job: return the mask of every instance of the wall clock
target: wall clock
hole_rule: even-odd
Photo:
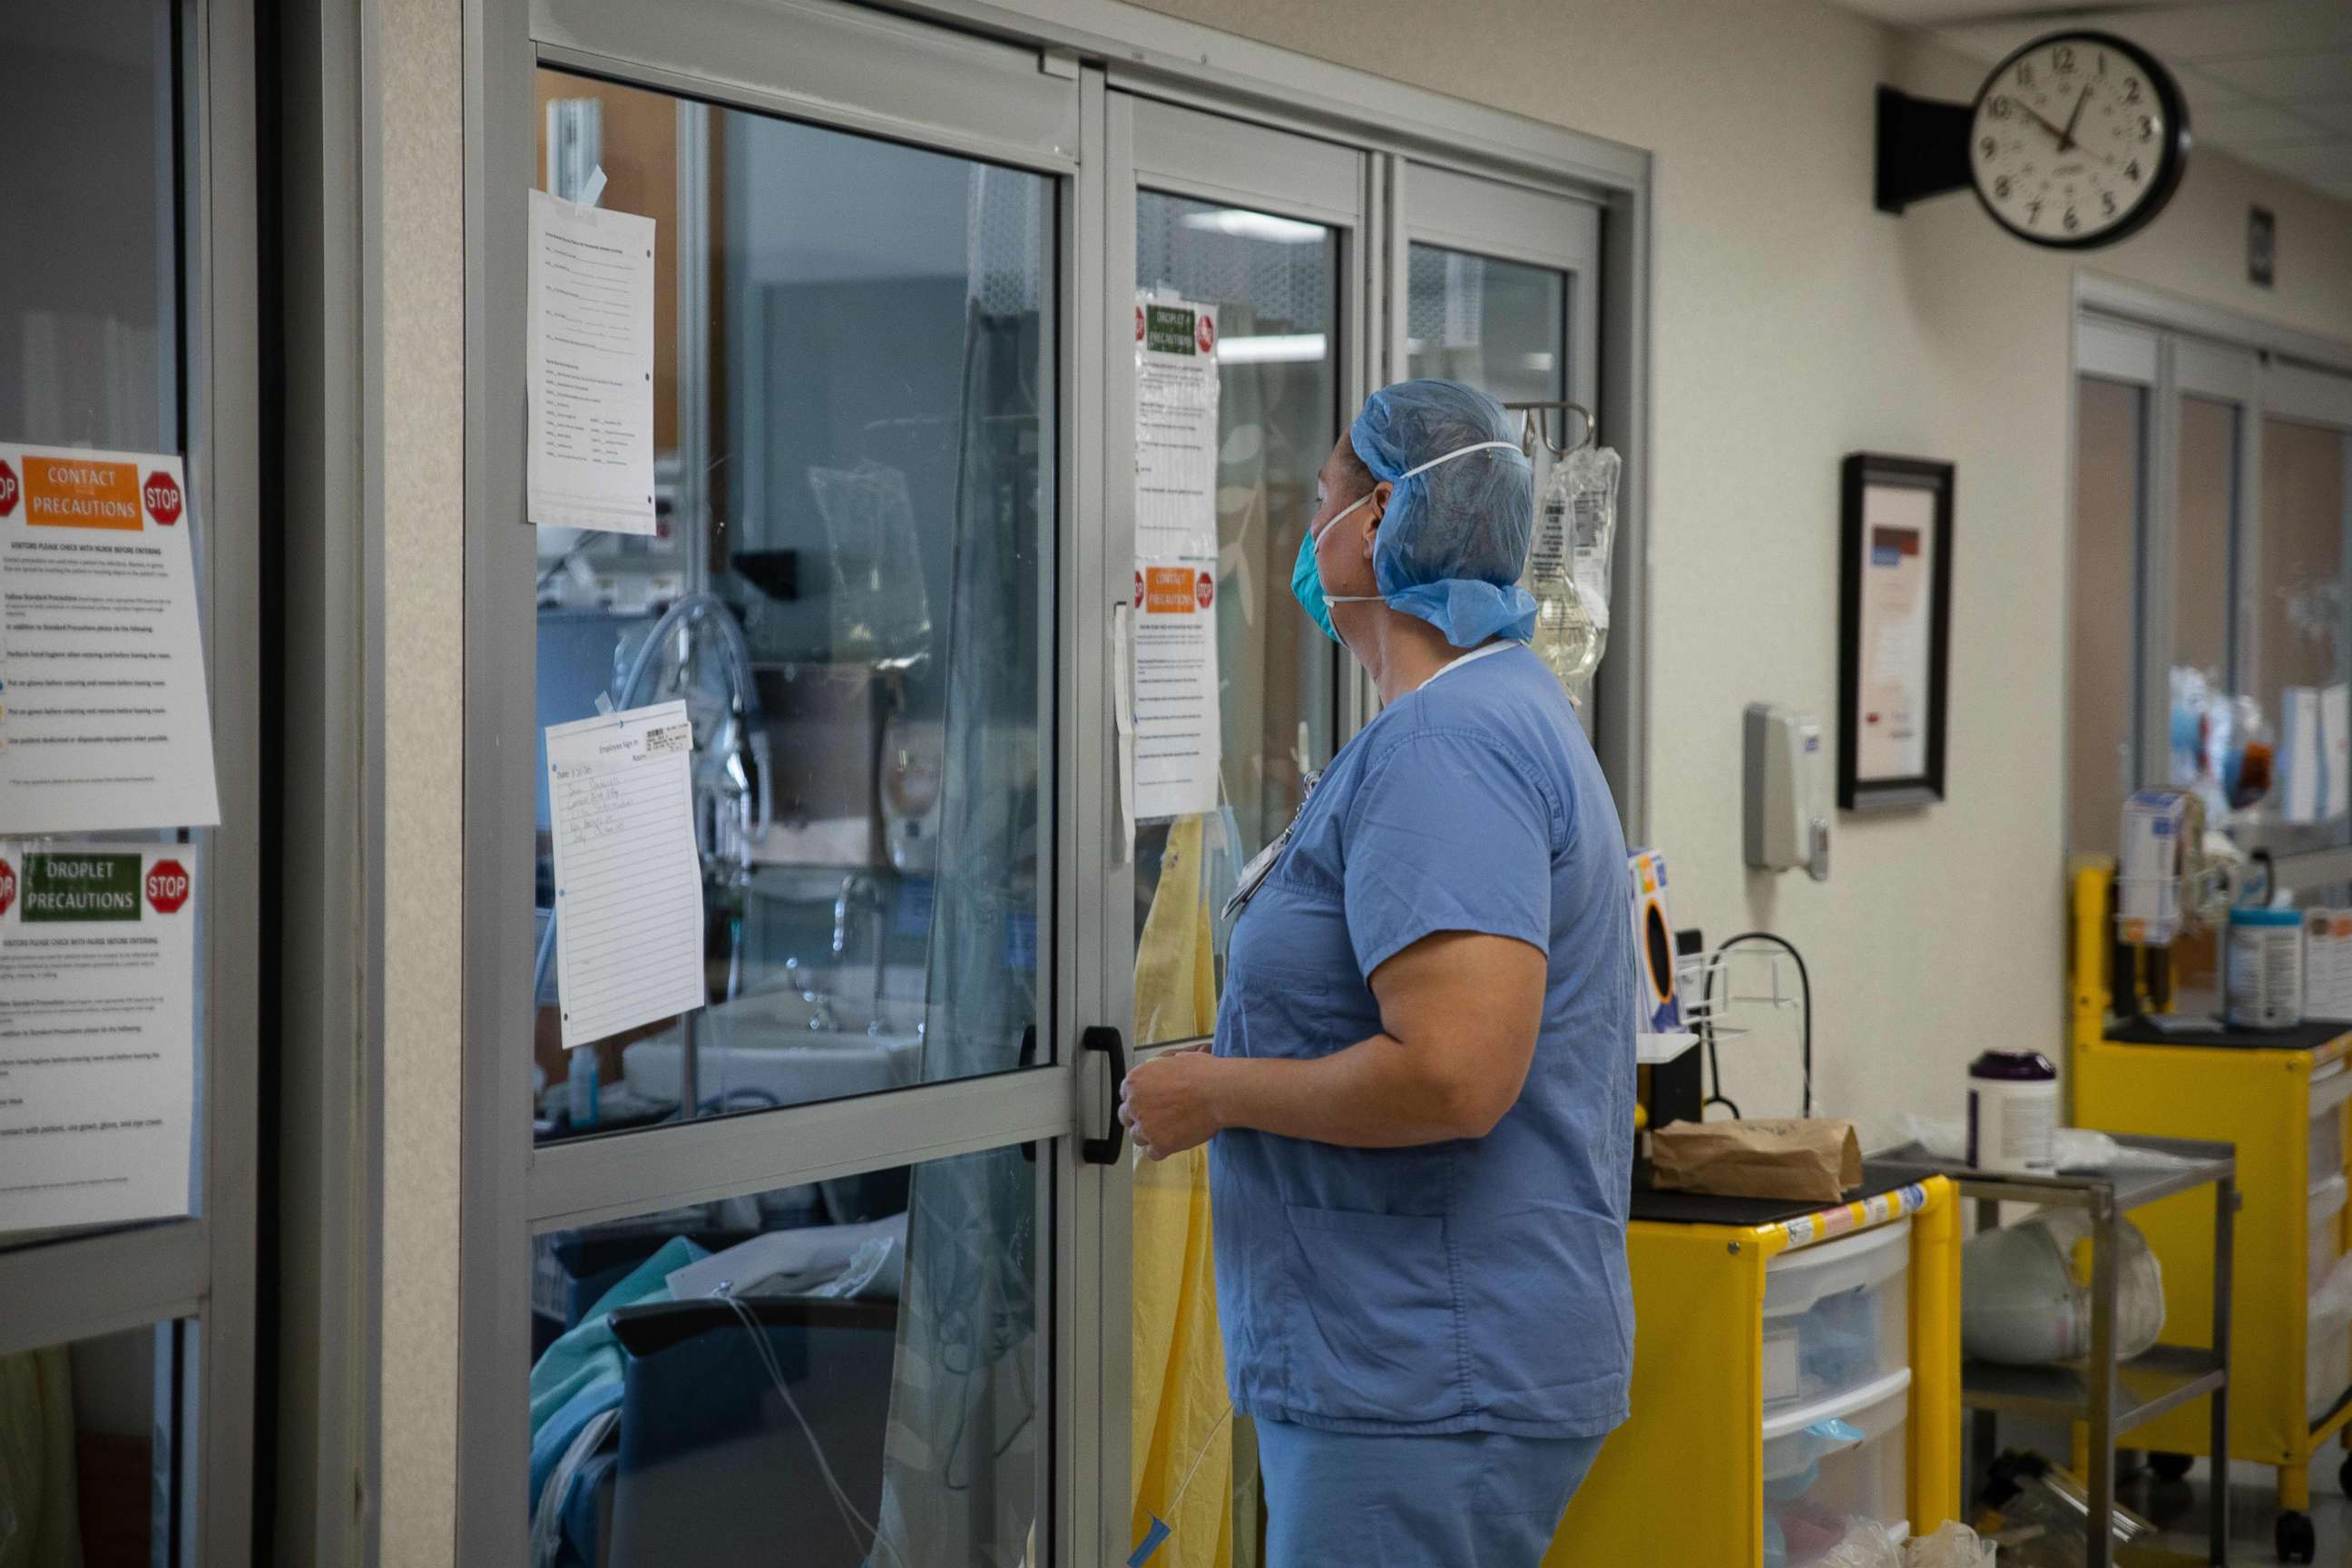
[[[2151,221],[2177,191],[2190,145],[2188,110],[2176,81],[2158,59],[2128,40],[2096,32],[2059,32],[2033,40],[1994,66],[1972,102],[1963,105],[1917,99],[1884,86],[1879,89],[1876,205],[1899,214],[1910,202],[1968,185],[1995,222],[2020,238],[2054,248],[2090,248],[2119,241]]]

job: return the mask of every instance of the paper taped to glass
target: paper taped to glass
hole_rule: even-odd
[[[189,846],[0,842],[0,1231],[178,1216],[188,1213],[194,1094],[194,1005],[198,857]]]
[[[192,544],[191,500],[177,456],[0,445],[0,822],[9,832],[31,834],[214,826],[220,821]]]
[[[1136,553],[1131,670],[1135,816],[1147,820],[1211,812],[1217,807],[1222,735],[1217,637],[1217,498],[1219,406],[1216,313],[1212,306],[1143,291],[1136,304]]]

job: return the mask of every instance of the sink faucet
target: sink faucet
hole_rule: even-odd
[[[867,1027],[869,1037],[882,1034],[882,1003],[885,986],[885,903],[881,889],[874,879],[864,872],[851,872],[844,880],[835,904],[831,950],[837,967],[846,955],[852,919],[861,911],[867,917],[869,931],[869,955],[873,975],[872,1004]]]
[[[811,980],[797,957],[787,955],[785,968],[795,994],[811,1010],[807,1026],[813,1032],[827,1033],[836,1031],[838,1025],[832,1007],[832,998]]]

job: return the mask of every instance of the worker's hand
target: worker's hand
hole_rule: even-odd
[[[1125,1078],[1118,1117],[1144,1154],[1158,1162],[1204,1143],[1222,1126],[1213,1103],[1213,1089],[1224,1064],[1203,1049],[1195,1047],[1166,1053],[1138,1064]]]

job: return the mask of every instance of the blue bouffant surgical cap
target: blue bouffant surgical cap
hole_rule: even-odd
[[[1395,487],[1380,525],[1374,556],[1376,584],[1390,606],[1435,625],[1456,647],[1472,647],[1498,634],[1528,641],[1536,621],[1536,601],[1518,582],[1525,567],[1533,521],[1532,465],[1519,449],[1507,414],[1496,400],[1462,383],[1416,378],[1375,391],[1350,427],[1350,445],[1376,479],[1392,481]],[[1503,443],[1441,462],[1434,460],[1489,441]]]

